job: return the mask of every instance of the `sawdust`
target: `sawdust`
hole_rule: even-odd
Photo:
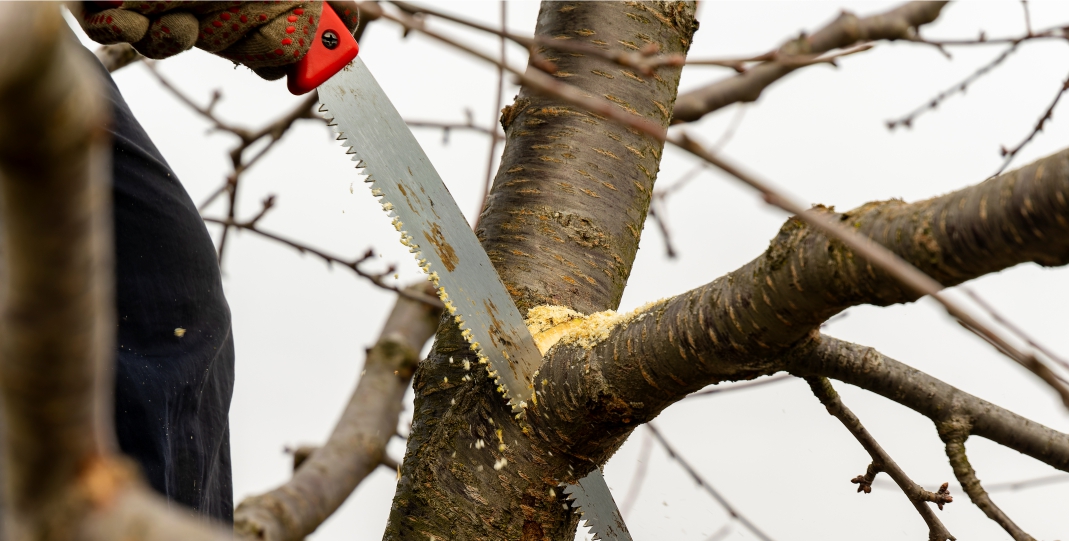
[[[530,309],[525,322],[534,339],[539,350],[543,355],[557,343],[571,344],[590,349],[607,338],[614,328],[646,316],[654,308],[664,303],[668,299],[661,299],[646,304],[630,312],[618,313],[612,310],[586,315],[562,306],[550,305],[541,305]]]

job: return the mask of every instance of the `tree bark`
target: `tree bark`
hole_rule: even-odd
[[[596,345],[578,345],[565,339],[551,351],[536,386],[542,400],[535,407],[537,433],[553,445],[564,445],[598,463],[614,450],[613,437],[622,437],[694,390],[719,381],[751,378],[784,369],[782,359],[791,349],[804,344],[825,320],[844,309],[859,304],[885,305],[915,301],[917,296],[840,245],[793,218],[784,225],[765,253],[737,270],[706,285],[646,309],[616,327]],[[1069,151],[1062,151],[1025,167],[953,193],[911,204],[896,200],[870,203],[846,213],[835,213],[838,219],[882,244],[948,287],[1025,261],[1051,266],[1069,264]]]
[[[560,304],[585,312],[616,308],[632,266],[664,144],[651,137],[621,128],[605,119],[523,88],[514,104],[503,111],[502,123],[508,136],[502,162],[480,222],[478,236],[521,311],[543,304]],[[588,471],[593,465],[568,458],[566,450],[550,448],[528,437],[500,400],[453,325],[444,319],[432,355],[418,368],[414,382],[416,399],[412,433],[384,539],[478,539],[571,540],[579,517],[571,512],[558,485]],[[666,53],[685,53],[696,27],[692,2],[545,2],[540,10],[536,34],[561,39],[581,40],[607,48],[635,51],[653,43]],[[585,92],[606,97],[624,111],[667,127],[681,71],[674,67],[649,78],[593,57],[544,51],[557,66],[555,76]]]

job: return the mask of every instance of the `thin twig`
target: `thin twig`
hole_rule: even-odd
[[[999,492],[1007,492],[1025,490],[1041,486],[1069,482],[1069,475],[1062,473],[1033,478],[989,484],[984,487],[988,493]],[[883,486],[885,484],[878,479],[873,485]],[[893,484],[888,481],[887,485]]]
[[[508,32],[504,27],[497,29],[431,8],[397,0],[390,1],[408,15],[422,14],[429,15],[501,37],[524,47],[534,56],[548,50],[598,57],[621,66],[631,68],[647,76],[651,75],[659,68],[687,65],[724,67],[740,72],[746,71],[747,65],[770,61],[777,61],[793,67],[800,67],[820,63],[835,63],[836,58],[871,49],[872,44],[859,44],[841,51],[821,54],[789,55],[777,50],[756,56],[718,59],[713,58],[689,60],[682,54],[659,54],[657,47],[649,47],[636,51],[618,51],[603,46],[576,40],[560,40],[542,36],[527,37]],[[554,66],[534,62],[552,73]]]
[[[322,259],[330,265],[338,264],[351,270],[359,276],[368,280],[378,287],[395,293],[403,297],[428,304],[439,308],[443,306],[440,300],[435,297],[416,291],[404,289],[388,284],[384,281],[385,277],[394,272],[394,267],[390,267],[383,273],[374,274],[363,270],[361,265],[374,257],[375,252],[369,249],[361,257],[351,260],[347,260],[329,254],[299,242],[270,233],[258,228],[254,221],[236,221],[232,219],[221,219],[204,217],[203,221],[249,231],[291,247],[302,253],[309,253]]]
[[[644,432],[638,459],[636,461],[636,468],[631,480],[628,491],[620,508],[622,518],[626,519],[634,505],[640,492],[648,471],[649,463],[653,442],[649,432]]]
[[[948,313],[959,320],[965,327],[1013,360],[1032,372],[1057,392],[1065,405],[1069,409],[1069,387],[1058,378],[1051,369],[1030,352],[1023,352],[1012,346],[997,332],[982,323],[961,304],[941,293],[942,285],[894,252],[821,213],[810,209],[777,189],[722,158],[712,153],[682,132],[670,138],[664,126],[632,114],[605,99],[589,95],[538,70],[518,70],[483,53],[436,32],[427,29],[423,22],[406,15],[394,15],[382,11],[379,15],[496,65],[501,65],[531,89],[549,95],[585,110],[601,115],[622,125],[685,150],[757,190],[767,203],[782,209],[831,238],[840,241],[848,248],[920,296],[930,296],[945,307]]]
[[[904,116],[899,118],[886,121],[886,125],[889,130],[893,130],[899,126],[911,128],[915,119],[926,112],[934,110],[945,100],[959,93],[965,93],[969,86],[1005,61],[1012,53],[1016,52],[1019,43],[1015,42],[991,61],[982,66],[960,82],[945,90]]]
[[[719,541],[725,538],[730,534],[733,522],[729,521],[722,526],[716,531],[708,537],[705,541]]]
[[[502,35],[499,40],[500,49],[499,53],[501,61],[497,68],[498,73],[497,90],[495,98],[490,129],[495,135],[490,141],[485,177],[482,192],[479,198],[478,207],[472,229],[477,231],[482,214],[485,209],[487,199],[493,179],[494,167],[494,160],[499,140],[496,136],[496,132],[501,111],[501,103],[503,99],[505,78],[505,71],[503,67],[507,62],[506,38]],[[507,22],[507,2],[500,0],[501,31],[505,33]]]
[[[1069,88],[1069,77],[1067,77],[1060,89],[1047,109],[1037,122],[1026,138],[1013,148],[1008,150],[1004,147],[1000,148],[1001,155],[1005,158],[1000,167],[991,177],[999,175],[1006,169],[1013,159],[1044,127],[1046,122],[1052,119],[1053,112],[1063,95]]]
[[[676,181],[666,187],[654,191],[648,211],[648,216],[656,223],[665,243],[666,256],[671,259],[677,256],[667,222],[667,198],[684,187],[697,177],[700,173],[708,168],[708,164],[701,162]],[[744,104],[740,104],[726,129],[721,135],[712,148],[719,152],[733,137],[741,123],[747,108]]]
[[[717,501],[732,518],[736,520],[760,539],[764,541],[772,541],[769,537],[747,518],[742,515],[714,488],[674,449],[652,422],[648,422],[646,426],[672,459],[676,461],[693,480],[697,484]]]
[[[431,121],[415,120],[405,120],[406,124],[411,128],[426,128],[441,129],[443,137],[443,144],[447,144],[449,137],[451,131],[455,130],[459,131],[463,130],[472,131],[485,134],[498,141],[505,137],[497,131],[474,124],[469,117],[465,123],[454,122]]]
[[[962,290],[997,322],[1010,330],[1032,347],[1041,352],[1067,370],[1069,370],[1069,362],[1058,355],[1052,350],[1039,343],[1035,340],[1022,328],[1018,326],[999,313],[993,306],[978,295],[975,291],[968,287],[961,287]]]
[[[178,89],[166,78],[155,69],[154,62],[144,61],[145,65],[161,84],[180,100],[200,115],[213,123],[215,129],[230,133],[238,137],[241,142],[229,152],[232,170],[221,187],[216,190],[197,207],[202,211],[223,194],[228,195],[227,221],[235,221],[238,192],[241,175],[267,154],[297,120],[315,118],[313,108],[318,99],[317,94],[312,93],[286,114],[256,131],[231,125],[222,121],[214,112],[214,108],[221,98],[221,92],[214,92],[208,106],[202,107]],[[217,256],[221,264],[227,241],[230,227],[225,225],[218,241]],[[267,144],[248,160],[243,157],[246,150],[265,137],[269,138]]]
[[[821,377],[804,377],[813,392],[830,414],[838,418],[869,454],[872,461],[865,475],[854,478],[851,482],[859,485],[858,492],[870,493],[873,478],[880,472],[886,472],[895,482],[911,502],[929,528],[929,541],[954,541],[955,537],[949,533],[927,502],[934,502],[942,510],[944,505],[953,501],[948,491],[948,484],[944,483],[938,492],[930,492],[913,482],[874,438],[861,423],[859,419],[845,406],[827,378]]]
[[[251,134],[247,130],[225,123],[210,111],[209,108],[200,106],[184,93],[176,87],[155,68],[156,61],[146,60],[142,63],[157,80],[163,86],[182,102],[201,116],[213,123],[213,128],[233,134],[237,136],[244,142],[250,138]]]
[[[1032,36],[1032,28],[1030,15],[1029,8],[1027,0],[1021,0],[1024,17],[1026,32],[1028,36]]]

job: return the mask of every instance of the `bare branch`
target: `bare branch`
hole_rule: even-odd
[[[940,293],[945,287],[890,250],[838,223],[829,221],[770,185],[713,154],[683,133],[676,137],[667,138],[663,127],[623,110],[607,100],[590,96],[537,71],[519,72],[482,53],[435,32],[427,30],[422,22],[406,16],[396,16],[383,12],[382,17],[399,23],[407,28],[417,30],[478,57],[513,71],[528,86],[590,111],[610,118],[624,125],[684,149],[759,191],[768,203],[795,214],[797,218],[838,240],[870,263],[893,276],[901,283],[917,294],[931,296],[966,328],[1033,373],[1059,393],[1065,405],[1069,408],[1069,388],[1034,353],[1018,350],[998,332],[983,324],[958,302]],[[935,2],[915,2],[899,8],[886,21],[879,16],[868,18],[873,25],[872,33],[884,32],[902,25],[911,16],[936,18],[944,3]],[[848,30],[840,29],[819,39],[816,34],[810,40],[819,43]],[[854,17],[845,13],[840,19]]]
[[[652,422],[646,425],[656,440],[663,447],[670,457],[677,462],[692,479],[698,485],[718,502],[730,516],[750,531],[758,538],[764,541],[772,541],[769,537],[747,518],[741,514],[713,487],[674,449]]]
[[[946,2],[911,2],[884,13],[863,18],[844,12],[835,20],[811,35],[804,35],[781,46],[778,52],[788,57],[799,55],[819,55],[835,49],[849,47],[860,42],[884,40],[909,39],[915,36],[917,27],[933,22],[939,15]],[[679,95],[673,115],[673,123],[692,122],[731,103],[756,101],[765,88],[801,66],[771,59],[740,74]]]
[[[1000,174],[1007,168],[1014,158],[1027,144],[1031,142],[1038,133],[1042,131],[1047,121],[1052,120],[1054,110],[1061,98],[1069,88],[1069,77],[1067,77],[1056,95],[1047,109],[1037,122],[1037,123],[1023,141],[1011,149],[1002,148],[1000,153],[1004,156],[1004,160],[1000,168],[996,171],[995,175]]]
[[[441,129],[443,133],[443,143],[447,143],[450,132],[454,130],[458,131],[463,130],[471,131],[488,135],[492,138],[499,140],[505,138],[495,129],[489,129],[483,126],[475,125],[470,118],[465,123],[453,122],[413,120],[405,120],[406,124],[411,128],[426,128]]]
[[[443,307],[441,301],[435,296],[396,287],[385,282],[386,277],[395,272],[392,266],[382,273],[374,274],[361,269],[362,264],[374,257],[374,250],[368,250],[362,257],[351,260],[347,260],[331,255],[309,246],[265,231],[258,228],[255,222],[263,213],[252,220],[241,222],[230,219],[203,218],[205,222],[223,225],[249,231],[291,247],[302,253],[309,253],[322,259],[330,265],[338,264],[351,270],[359,276],[368,280],[380,288],[394,292],[403,297],[439,308]],[[265,202],[265,207],[271,206]]]
[[[911,128],[915,119],[925,113],[936,109],[942,102],[959,93],[964,94],[970,85],[1004,62],[1008,57],[1018,49],[1018,43],[1014,43],[995,58],[975,71],[963,80],[937,95],[924,104],[918,107],[909,113],[897,119],[885,121],[887,128],[892,130],[899,126]]]
[[[827,376],[878,394],[905,406],[930,419],[938,425],[953,421],[968,429],[968,434],[985,438],[1063,471],[1069,471],[1069,436],[1013,413],[1003,408],[965,392],[931,376],[897,361],[871,348],[847,342],[825,335],[820,335],[810,343],[795,349],[786,361],[789,372],[802,376]]]
[[[926,502],[935,502],[941,511],[944,504],[954,501],[947,491],[947,486],[945,482],[937,493],[927,491],[912,481],[860,422],[858,418],[845,406],[827,378],[810,376],[805,378],[813,392],[832,416],[838,418],[870,455],[872,462],[869,466],[865,475],[856,478],[851,481],[859,485],[858,492],[870,493],[872,480],[879,471],[886,472],[896,483],[914,506],[929,528],[929,541],[954,541],[955,537],[948,531]]]
[[[766,202],[792,213],[799,219],[841,242],[851,250],[893,277],[916,294],[929,296],[941,304],[948,313],[961,322],[962,326],[993,346],[1002,353],[1030,371],[1059,393],[1065,406],[1069,409],[1069,387],[1044,363],[1033,352],[1019,350],[1004,338],[1001,333],[980,322],[963,304],[941,293],[943,285],[892,251],[846,227],[840,222],[830,221],[825,217],[790,199],[781,192],[723,159],[708,152],[683,133],[676,144],[761,192]]]
[[[477,230],[481,216],[485,208],[486,202],[494,176],[494,160],[499,141],[496,131],[501,112],[501,104],[503,99],[505,78],[505,71],[503,67],[507,62],[506,40],[503,34],[499,39],[500,50],[499,48],[500,62],[498,69],[497,92],[496,92],[492,116],[493,122],[490,128],[495,135],[490,141],[485,178],[483,184],[483,189],[478,201],[478,208],[472,229]],[[501,31],[505,32],[507,21],[507,2],[500,0],[500,11]]]
[[[636,461],[636,468],[631,480],[628,491],[620,507],[622,517],[626,519],[634,505],[640,493],[648,471],[649,461],[653,441],[649,433],[644,433],[638,459]]]
[[[998,524],[1017,541],[1035,541],[1033,537],[1026,533],[1009,518],[991,499],[981,485],[979,480],[967,457],[964,443],[968,436],[969,430],[966,422],[959,420],[950,420],[936,425],[946,445],[946,453],[956,477],[964,490],[974,504],[978,507],[992,520]]]
[[[235,532],[238,538],[259,541],[301,541],[337,509],[366,476],[382,463],[395,470],[397,466],[385,453],[386,444],[395,431],[403,404],[402,400],[417,365],[421,348],[437,329],[442,309],[400,296],[381,332],[376,345],[369,349],[362,374],[350,401],[328,440],[322,447],[313,450],[296,468],[293,478],[285,484],[264,494],[247,498],[235,510]],[[405,288],[413,296],[427,297],[434,293],[428,282]]]

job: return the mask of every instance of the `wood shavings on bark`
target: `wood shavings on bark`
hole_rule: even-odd
[[[525,322],[534,339],[541,354],[545,355],[548,350],[558,343],[573,344],[589,350],[607,338],[612,330],[618,326],[646,316],[652,309],[665,303],[668,299],[660,299],[645,304],[632,311],[624,313],[608,310],[587,315],[560,305],[541,305],[530,309]]]

